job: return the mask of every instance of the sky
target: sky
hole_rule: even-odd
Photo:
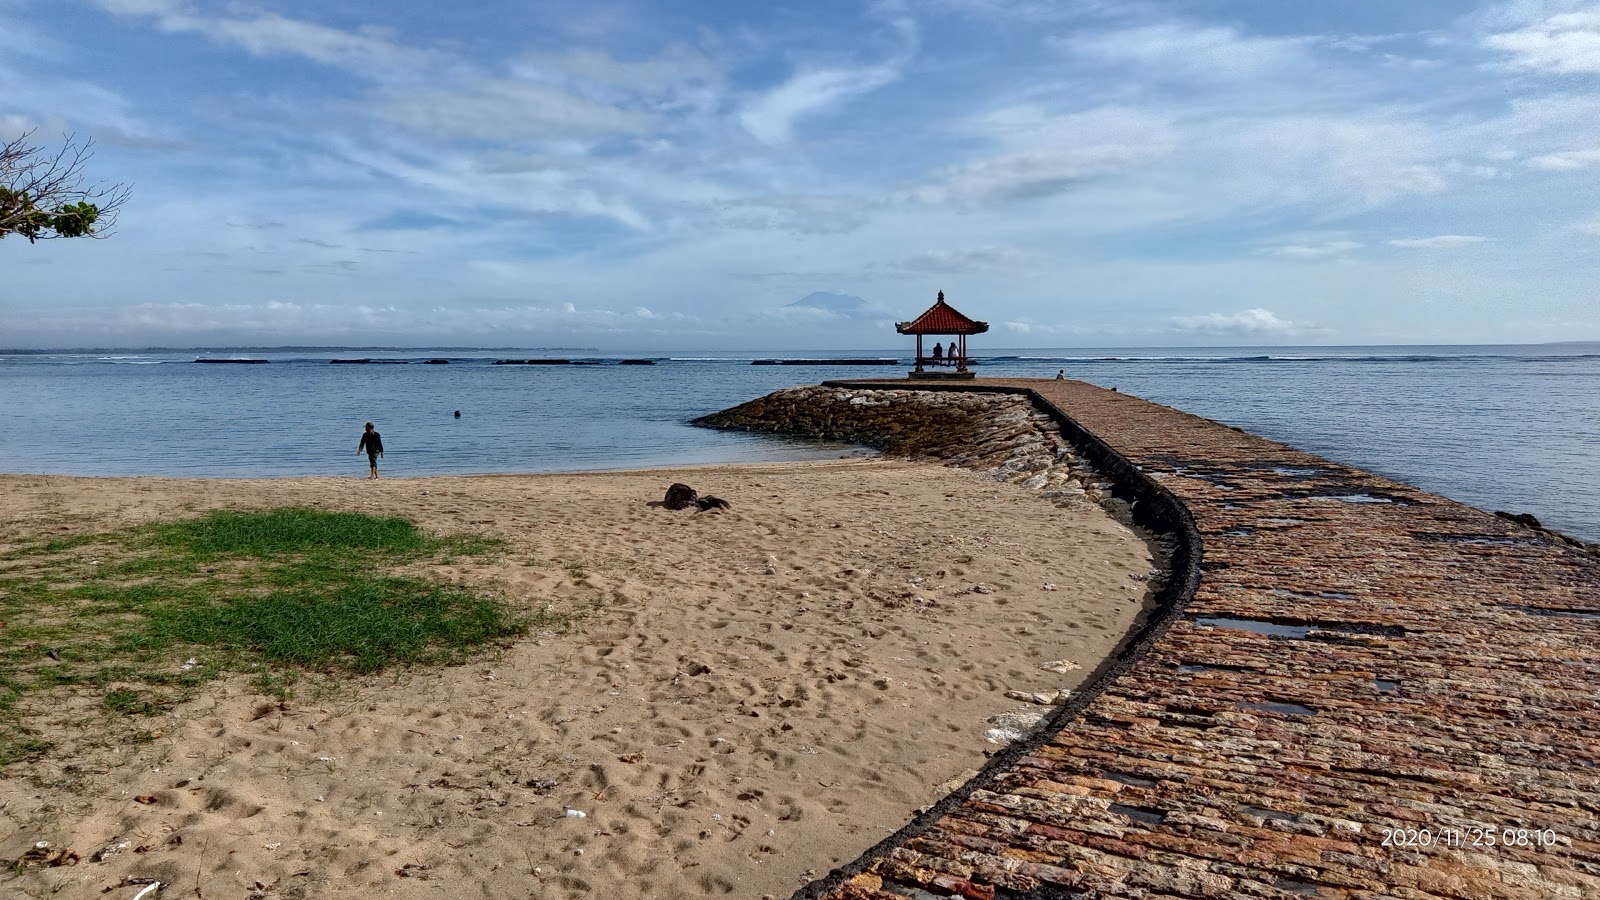
[[[1600,341],[1600,0],[1282,2],[1278,0],[808,0],[804,3],[472,0],[0,0],[0,143],[30,130],[49,148],[69,133],[95,141],[88,181],[133,186],[113,232],[101,240],[0,240],[0,348],[267,345],[596,347],[604,350],[898,347],[892,323],[916,317],[941,290],[958,310],[992,325],[980,348]]]

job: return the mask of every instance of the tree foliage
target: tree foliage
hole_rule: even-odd
[[[124,184],[84,186],[83,166],[93,157],[93,141],[66,135],[62,148],[52,154],[32,141],[32,130],[0,146],[0,240],[13,233],[34,240],[66,237],[104,237],[115,221],[116,214],[131,190]]]

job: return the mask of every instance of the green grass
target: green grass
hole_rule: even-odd
[[[149,716],[169,708],[198,686],[228,671],[255,673],[257,689],[286,698],[302,671],[366,673],[397,665],[459,662],[474,650],[560,619],[556,614],[520,616],[500,602],[412,573],[433,564],[502,552],[502,544],[476,536],[430,536],[402,518],[284,507],[261,511],[221,511],[194,519],[102,534],[59,536],[28,541],[0,556],[0,767],[48,752],[50,744],[28,725],[28,715],[49,711],[50,702],[29,702],[35,692],[96,691],[99,714],[112,719]]]
[[[264,511],[220,511],[204,518],[155,526],[150,533],[157,544],[193,558],[206,559],[228,556],[266,559],[294,553],[369,551],[390,554],[414,553],[429,546],[430,539],[405,518],[377,517],[358,513],[321,511],[299,508],[283,508]]]
[[[147,635],[159,640],[254,652],[270,662],[308,667],[343,666],[367,673],[396,662],[411,663],[453,660],[464,649],[517,632],[497,602],[410,577],[353,577],[329,589],[298,587],[257,597],[240,597],[224,603],[202,602],[157,605]]]
[[[164,699],[139,690],[124,688],[118,688],[107,693],[102,700],[103,707],[115,715],[153,715],[169,705]]]

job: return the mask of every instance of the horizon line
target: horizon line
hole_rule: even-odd
[[[626,353],[658,352],[653,350],[605,350],[595,347],[545,347],[512,345],[490,346],[455,346],[423,345],[401,346],[355,344],[345,345],[269,345],[211,344],[182,347],[149,346],[143,347],[88,347],[0,348],[0,355],[31,355],[55,353],[77,354],[88,353],[183,353],[199,351],[312,352],[350,351],[361,350],[392,352],[413,351],[450,351],[495,352],[514,350],[548,352]],[[1563,341],[1521,342],[1307,344],[1211,344],[1169,345],[1158,344],[1015,346],[996,347],[995,350],[1095,350],[1150,349],[1175,350],[1240,349],[1414,347],[1545,347],[1600,345],[1600,340],[1567,340]],[[771,349],[734,349],[712,350],[689,347],[670,352],[704,352],[719,353],[778,352]],[[835,353],[862,353],[893,349],[888,346],[866,350],[829,350]]]

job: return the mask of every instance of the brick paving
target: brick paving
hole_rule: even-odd
[[[1198,588],[1175,599],[1153,633],[1096,692],[1065,710],[1053,733],[1000,759],[963,790],[852,864],[795,895],[853,900],[944,897],[995,898],[1600,898],[1600,559],[1485,512],[1170,408],[1073,381],[980,379],[971,388],[1025,389],[1099,438],[1189,509],[1202,547]]]

